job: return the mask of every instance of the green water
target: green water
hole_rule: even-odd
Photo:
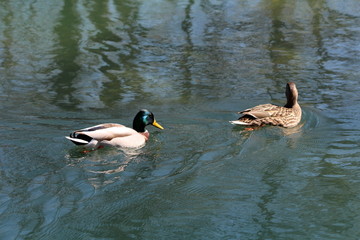
[[[360,149],[360,107],[360,2],[356,0],[260,1],[246,0],[210,1],[185,0],[173,1],[122,1],[118,0],[92,1],[71,0],[47,1],[42,0],[26,1],[0,1],[0,239],[302,239],[358,239],[360,235]],[[63,137],[73,130],[106,122],[116,122],[130,126],[136,113],[141,107],[151,110],[165,131],[149,126],[150,139],[144,148],[132,151],[108,148],[85,153]],[[293,129],[267,127],[254,131],[230,125],[227,121],[237,119],[237,111],[263,103],[285,104],[285,84],[289,81],[296,81],[304,114],[300,125]]]

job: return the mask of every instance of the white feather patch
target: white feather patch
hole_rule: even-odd
[[[97,130],[93,131],[85,131],[83,132],[79,131],[78,133],[84,134],[99,141],[106,140],[110,140],[114,138],[121,137],[125,137],[134,134],[138,133],[133,129],[122,126],[120,127],[111,127]]]
[[[228,121],[232,124],[235,125],[249,125],[251,124],[247,123],[237,120],[233,121]]]
[[[72,141],[84,144],[88,144],[90,142],[81,139],[73,138],[66,136],[64,137],[68,139],[71,141]]]

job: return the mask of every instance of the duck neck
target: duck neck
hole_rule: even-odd
[[[287,100],[287,102],[285,106],[284,107],[288,108],[292,108],[299,103],[297,101],[298,99],[297,89],[294,86],[291,90],[288,84],[287,86],[286,93],[285,93]]]
[[[289,97],[288,97],[286,105],[283,107],[290,108],[291,108],[295,106],[296,105],[298,105],[297,98],[293,96]]]
[[[297,99],[298,101],[298,92],[294,83],[291,82],[287,84],[285,93],[287,100],[287,102],[285,106],[284,107],[288,108],[292,108],[298,104]]]
[[[145,129],[145,125],[141,122],[141,119],[140,121],[135,119],[134,118],[133,125],[133,129],[137,131],[138,132],[142,133],[146,131]]]
[[[144,124],[143,119],[143,112],[141,111],[137,113],[133,120],[133,129],[140,133],[142,133],[146,131],[145,128],[146,125]]]
[[[148,140],[150,135],[150,134],[146,129],[145,132],[143,132],[139,133],[145,137],[145,140]]]

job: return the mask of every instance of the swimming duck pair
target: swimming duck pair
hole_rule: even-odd
[[[133,129],[120,124],[110,123],[102,124],[72,132],[69,137],[65,137],[75,144],[91,148],[96,148],[104,146],[112,146],[126,148],[138,148],[144,145],[148,139],[150,134],[145,128],[148,125],[152,125],[160,129],[164,129],[155,119],[154,114],[144,108],[138,112],[133,121]],[[286,86],[286,93],[287,103],[283,107],[270,104],[259,105],[239,112],[242,116],[237,120],[229,122],[235,125],[256,126],[270,125],[285,127],[294,127],[300,122],[302,113],[300,105],[298,103],[298,92],[295,83],[289,82]]]

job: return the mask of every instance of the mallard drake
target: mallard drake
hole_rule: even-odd
[[[296,86],[294,82],[289,82],[286,86],[285,95],[286,93],[287,102],[284,107],[271,104],[265,104],[256,106],[239,112],[239,114],[244,114],[239,119],[234,121],[230,121],[230,123],[237,125],[258,126],[269,125],[286,127],[287,128],[296,126],[300,122],[302,113],[301,107],[298,103],[298,92]]]
[[[75,144],[90,148],[96,148],[106,146],[111,146],[125,148],[138,148],[144,146],[149,137],[149,132],[144,128],[148,125],[152,125],[160,129],[164,129],[160,124],[156,122],[153,113],[145,109],[138,112],[134,118],[133,123],[133,129],[120,124],[112,123],[106,123],[86,128],[72,132],[69,137],[67,136],[65,137]]]

